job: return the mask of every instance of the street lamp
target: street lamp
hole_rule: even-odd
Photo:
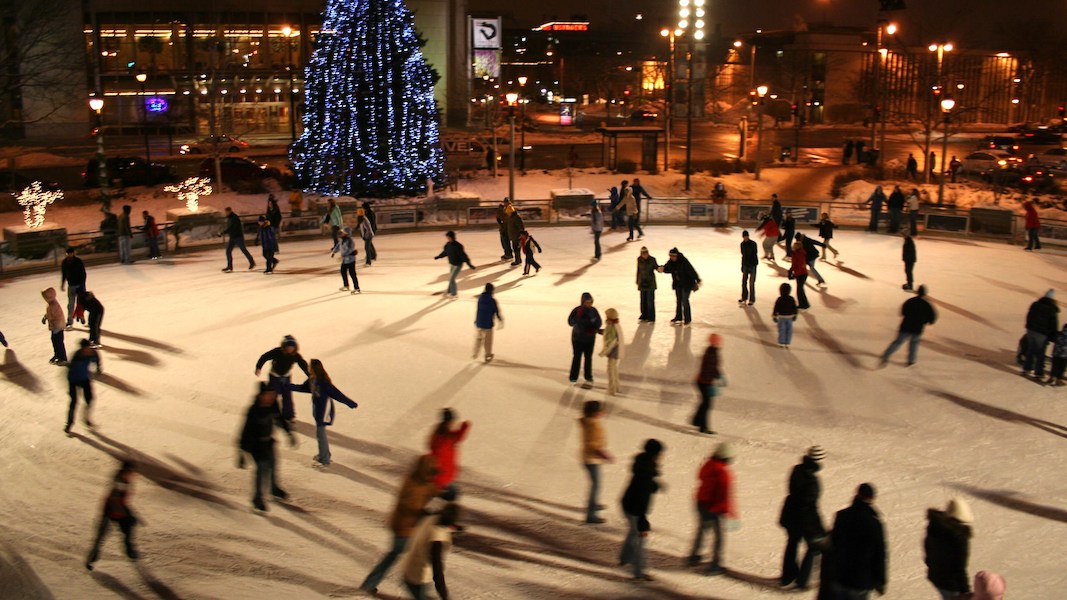
[[[756,88],[756,92],[758,99],[757,147],[755,159],[755,169],[754,174],[757,181],[761,179],[761,167],[763,139],[763,126],[764,98],[768,91],[768,86],[761,85]]]
[[[756,74],[756,55],[757,47],[754,40],[750,45],[750,89],[755,88]],[[740,51],[740,49],[744,44],[744,42],[740,40],[735,40],[732,46]],[[756,31],[759,33],[760,29]]]
[[[525,86],[528,80],[528,76],[518,76],[518,80],[520,87],[521,94],[520,101],[521,105],[520,134],[521,138],[520,145],[520,170],[525,176],[525,139],[526,117],[526,107],[528,100],[525,96]]]
[[[947,156],[948,130],[950,119],[950,112],[955,108],[956,101],[951,98],[945,98],[941,100],[940,105],[943,116],[944,129],[943,134],[943,144],[941,160],[942,168],[942,173],[939,181],[938,194],[938,205],[943,204],[944,193],[945,167],[945,157]]]
[[[666,84],[667,90],[665,97],[665,118],[666,122],[665,135],[664,158],[664,171],[669,170],[669,151],[671,139],[673,120],[673,107],[674,81],[675,67],[674,63],[675,55],[675,40],[676,36],[681,34],[681,30],[664,28],[660,31],[660,35],[668,39],[668,75]]]
[[[693,85],[693,58],[695,42],[703,39],[704,35],[703,29],[705,24],[703,18],[705,14],[704,8],[705,0],[679,0],[679,16],[678,29],[687,36],[687,130],[686,153],[685,182],[685,190],[690,191],[692,152]]]
[[[96,156],[98,164],[98,180],[104,200],[104,205],[108,206],[108,179],[105,154],[104,150],[102,110],[104,106],[104,98],[97,96],[91,96],[88,102],[90,107],[95,112],[96,135],[97,149]]]
[[[510,134],[509,141],[509,192],[508,197],[514,199],[515,197],[514,183],[515,171],[515,105],[519,95],[514,92],[508,92],[505,96],[509,109],[509,130]]]
[[[146,163],[151,163],[149,136],[147,126],[147,111],[144,100],[145,88],[145,84],[147,80],[147,73],[143,72],[139,72],[135,76],[136,81],[140,84],[140,89],[138,97],[141,111],[141,126],[144,139]],[[149,167],[149,174],[151,174],[151,170]]]
[[[874,66],[875,70],[875,118],[872,124],[871,141],[872,148],[877,148],[879,152],[878,162],[880,167],[884,166],[885,157],[886,113],[886,92],[888,85],[888,49],[885,45],[885,35],[893,36],[898,30],[896,23],[888,23],[884,20],[879,22],[877,34],[877,59]],[[880,134],[877,147],[875,145],[875,130],[880,125]]]
[[[951,52],[954,48],[953,44],[949,43],[933,43],[928,46],[928,51],[936,53],[937,61],[937,83],[935,87],[935,94],[944,94],[945,87],[943,83],[943,70],[944,56],[946,52]],[[927,142],[925,150],[927,154],[926,159],[929,164],[930,144],[929,133],[927,136]],[[932,164],[931,167],[925,169],[926,173],[926,183],[929,183],[929,179],[933,174]],[[944,112],[944,105],[942,100],[942,109]],[[926,129],[928,130],[932,129],[932,125]],[[944,156],[942,156],[942,163],[944,160]]]
[[[281,28],[281,33],[286,40],[287,60],[287,64],[286,69],[289,74],[289,119],[290,125],[291,141],[296,141],[295,107],[294,74],[295,67],[293,63],[291,39],[300,34],[287,24]]]

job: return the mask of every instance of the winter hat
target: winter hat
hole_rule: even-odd
[[[593,296],[588,292],[583,292],[581,298],[581,300],[583,303],[587,301],[591,301],[593,300]]]
[[[619,320],[619,315],[616,309],[610,308],[605,311],[605,317],[609,320]]]
[[[446,408],[442,410],[442,422],[450,422],[454,420],[454,414],[451,408]]]
[[[1006,589],[1006,584],[1004,578],[998,574],[986,571],[980,571],[975,575],[973,600],[1002,600]]]
[[[640,253],[641,251],[643,253],[648,252],[648,248],[644,246],[643,245],[640,249]]]
[[[948,515],[965,524],[969,524],[973,522],[973,515],[967,502],[961,497],[954,497],[949,502],[945,511]]]
[[[869,483],[863,483],[858,486],[857,491],[857,496],[862,499],[869,501],[873,500],[876,496],[876,492],[873,485]]]
[[[919,297],[925,297],[927,294],[927,287],[923,284],[918,287],[917,293]]]
[[[733,446],[728,442],[722,442],[717,447],[712,457],[723,460],[728,460],[735,457],[735,452]]]
[[[680,254],[679,250],[675,247],[670,249],[669,254],[670,255],[675,256],[680,255]]]
[[[1044,296],[1045,298],[1054,299],[1055,294],[1055,290],[1050,288],[1045,294]]]
[[[663,451],[664,447],[662,443],[655,439],[650,439],[645,442],[644,449],[645,453],[649,454],[653,456],[657,456]]]
[[[352,232],[351,227],[345,227],[341,230],[347,235],[351,235]]]
[[[824,450],[818,444],[813,446],[809,447],[806,453],[806,457],[818,462],[824,460],[826,454]]]
[[[709,337],[709,345],[716,347],[721,347],[722,340],[720,335],[716,333],[712,333]]]
[[[296,339],[291,335],[285,335],[280,346],[285,347],[290,347],[297,348],[298,346]]]

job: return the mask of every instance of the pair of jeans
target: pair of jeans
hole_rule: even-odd
[[[780,316],[777,323],[778,331],[778,343],[784,345],[790,345],[792,340],[795,321],[792,316]]]
[[[488,359],[489,357],[493,356],[493,328],[477,328],[477,334],[474,347],[473,358],[477,358],[480,350],[484,349],[484,357]]]
[[[814,275],[818,283],[822,284],[826,282],[823,277],[817,272],[816,266],[817,256],[813,256],[808,258],[806,262],[808,269],[809,275]]]
[[[900,331],[895,339],[886,349],[882,356],[882,361],[887,362],[892,354],[906,341],[908,341],[908,364],[911,365],[916,362],[918,348],[922,333],[915,333]]]
[[[1026,354],[1024,360],[1023,371],[1033,371],[1035,376],[1043,376],[1045,369],[1046,356],[1045,358],[1048,336],[1029,329],[1026,332]]]
[[[795,275],[798,307],[800,309],[807,309],[811,307],[806,296],[805,286],[808,276],[807,274]]]
[[[600,231],[593,231],[594,239],[594,256],[597,260],[601,258],[602,254],[600,239],[602,232]]]
[[[1039,228],[1027,228],[1027,236],[1028,242],[1026,250],[1041,249],[1041,244],[1038,236]]]
[[[638,232],[639,236],[644,236],[643,231],[640,225],[640,213],[634,215],[628,216],[628,221],[629,235],[628,239],[634,239],[634,229]]]
[[[706,510],[698,501],[697,508],[699,519],[697,530],[690,555],[691,559],[695,559],[700,556],[700,551],[706,531],[710,528],[713,535],[711,565],[720,567],[724,542],[724,532],[723,527],[724,515]]]
[[[78,294],[82,292],[85,286],[68,284],[67,291],[68,298],[67,313],[67,326],[71,326],[73,323]]]
[[[366,238],[364,240],[366,260],[366,264],[369,265],[375,260],[377,260],[376,250],[373,243],[373,238]]]
[[[788,537],[783,560],[782,572],[780,583],[785,586],[795,581],[798,587],[807,588],[815,557],[819,554],[819,550],[815,547],[813,536],[804,533],[798,528],[791,528],[787,530]],[[797,562],[798,548],[801,540],[805,541],[806,547],[805,554],[799,566]]]
[[[577,381],[579,370],[584,358],[584,377],[587,382],[593,382],[592,367],[592,355],[596,338],[583,339],[585,338],[577,338],[572,336],[572,345],[573,355],[569,377],[572,382]]]
[[[158,237],[146,236],[146,241],[149,248],[149,252],[150,258],[156,258],[161,256],[159,248],[159,244]]]
[[[624,515],[628,523],[628,531],[621,550],[619,560],[621,565],[631,565],[634,577],[642,577],[644,574],[645,558],[645,537],[639,530],[639,522],[642,517],[638,515],[634,515],[624,512]]]
[[[127,235],[118,236],[118,248],[120,261],[123,265],[132,262],[130,254],[131,252],[130,245],[131,247],[131,237]]]
[[[88,317],[89,339],[91,343],[100,344],[100,339],[101,327],[103,315],[102,313],[89,313]]]
[[[346,263],[342,262],[340,266],[340,273],[342,277],[344,287],[349,288],[349,278],[351,278],[352,286],[353,290],[359,290],[359,285],[356,273],[355,264],[354,262]]]
[[[331,455],[327,437],[327,427],[324,425],[318,425],[316,428],[316,435],[318,446],[318,462],[324,465],[330,464],[331,460]]]
[[[457,286],[456,279],[461,270],[462,265],[450,265],[450,271],[447,292],[448,295],[453,296],[457,296]]]
[[[598,505],[598,499],[600,487],[600,465],[593,463],[586,463],[584,466],[590,478],[590,487],[587,504],[586,517],[586,522],[592,522],[597,519]]]
[[[290,376],[281,376],[270,374],[268,376],[268,382],[272,388],[276,391],[282,403],[282,415],[284,419],[291,420],[295,418],[295,409],[292,397],[292,393],[289,387],[290,380]]]
[[[79,387],[82,389],[86,405],[84,419],[87,424],[90,421],[89,416],[89,410],[91,407],[93,399],[93,394],[90,379],[83,382],[68,381],[70,400],[66,425],[70,427],[74,422],[78,396],[77,391]]]
[[[506,229],[501,228],[499,234],[501,245],[504,253],[503,258],[504,260],[513,258],[513,253],[510,240],[507,233]]]
[[[227,267],[228,269],[232,269],[232,252],[235,247],[241,250],[248,261],[250,268],[254,267],[254,260],[246,247],[244,239],[241,237],[230,237],[228,241],[226,249]]]
[[[639,291],[640,297],[640,320],[649,321],[655,321],[655,289],[643,289]]]
[[[709,416],[714,406],[714,399],[717,394],[717,389],[715,385],[711,383],[702,383],[698,382],[696,385],[700,394],[700,402],[691,420],[692,425],[696,427],[702,432],[710,431],[710,421]]]
[[[54,354],[53,358],[54,360],[66,362],[67,356],[65,348],[64,331],[62,330],[51,332],[51,340]]]
[[[365,590],[372,590],[378,587],[378,586],[400,555],[405,551],[409,538],[405,536],[399,536],[394,534],[392,547],[368,575],[363,582],[360,587]]]
[[[676,309],[674,321],[681,321],[685,323],[690,323],[692,319],[689,297],[691,293],[690,289],[675,288],[676,302]]]
[[[743,266],[741,269],[742,273],[741,292],[741,301],[755,302],[755,282],[757,270],[757,265],[751,266]]]
[[[254,458],[256,466],[254,483],[255,489],[254,501],[262,501],[263,497],[263,491],[269,483],[271,493],[277,493],[281,489],[277,486],[275,470],[275,459],[273,447],[268,451],[255,454]]]

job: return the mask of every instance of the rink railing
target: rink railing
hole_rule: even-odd
[[[377,206],[375,211],[379,235],[412,231],[468,228],[496,228],[496,202],[434,200]],[[78,247],[80,256],[90,265],[117,261],[117,237],[100,231],[78,231],[50,241],[38,241],[32,252],[21,258],[13,256],[9,242],[0,242],[0,276],[51,270],[58,267],[67,245]],[[1024,216],[1007,211],[991,210],[958,211],[952,206],[924,205],[920,211],[922,228],[926,233],[985,237],[1015,243],[1025,242]],[[714,204],[708,199],[676,197],[642,199],[641,224],[713,227]],[[792,213],[800,229],[811,231],[822,213],[828,213],[837,226],[850,229],[867,227],[871,215],[867,205],[832,201],[783,200],[783,208]],[[558,202],[550,198],[515,201],[528,229],[543,226],[588,226],[591,200]],[[223,225],[221,221],[178,229],[175,222],[160,223],[160,250],[166,254],[225,246],[226,239],[219,234]],[[330,236],[330,229],[322,224],[325,208],[314,206],[303,215],[284,217],[279,230],[280,241]],[[727,223],[754,229],[762,212],[769,212],[770,200],[726,200]],[[1067,244],[1067,221],[1045,219],[1040,238],[1052,245]],[[135,259],[147,258],[147,244],[144,234],[137,229],[131,239],[131,253]],[[247,244],[254,245],[257,215],[241,215]],[[356,210],[343,206],[345,225],[356,227]],[[604,210],[606,227],[611,225],[611,215],[607,198],[596,198]],[[882,212],[880,224],[884,232],[888,220],[888,213]],[[901,215],[902,230],[907,227],[908,214]]]

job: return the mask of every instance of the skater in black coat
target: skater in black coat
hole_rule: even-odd
[[[573,356],[568,380],[573,384],[577,382],[580,367],[584,361],[584,380],[589,384],[593,384],[592,367],[592,354],[597,336],[602,325],[602,319],[597,309],[593,307],[593,298],[590,293],[584,292],[581,297],[581,304],[573,309],[568,317],[568,324],[572,329],[571,337]]]
[[[787,532],[788,538],[784,556],[780,583],[783,588],[807,589],[814,559],[819,554],[823,539],[826,535],[819,511],[818,505],[821,489],[819,480],[816,474],[821,469],[821,462],[825,457],[825,453],[820,446],[811,446],[800,463],[793,468],[789,481],[789,493],[782,507],[779,523]],[[802,538],[806,545],[806,552],[801,564],[797,564],[797,549]]]
[[[128,505],[128,499],[137,467],[134,462],[128,460],[123,462],[113,478],[112,487],[104,503],[95,541],[84,566],[90,571],[94,569],[94,563],[99,559],[99,550],[112,521],[117,522],[125,537],[126,555],[132,560],[137,560],[140,556],[133,543],[133,530],[137,523],[137,519]]]
[[[872,590],[884,596],[887,582],[886,547],[883,524],[878,513],[873,506],[876,491],[870,483],[860,484],[851,506],[840,511],[836,515],[831,537],[834,554],[834,588],[839,598],[867,598]]]
[[[288,499],[288,494],[277,485],[273,430],[276,423],[286,432],[291,446],[295,446],[296,442],[288,423],[278,410],[276,390],[267,383],[261,382],[253,404],[248,411],[239,442],[240,451],[251,454],[256,464],[253,505],[257,510],[267,510],[263,498],[263,490],[269,482],[272,496],[282,500]],[[243,468],[245,455],[241,454],[238,465]]]
[[[906,282],[901,288],[905,290],[912,290],[914,281],[913,274],[914,265],[917,261],[916,247],[913,239],[911,235],[905,235],[902,250],[902,259],[904,263],[904,267],[906,278]]]
[[[632,476],[621,502],[624,514],[628,522],[628,533],[621,550],[619,559],[620,565],[632,565],[635,581],[644,581],[653,579],[644,572],[645,562],[645,539],[651,529],[647,516],[652,495],[658,491],[660,486],[656,480],[659,474],[658,463],[664,447],[658,440],[648,439],[644,446],[644,451],[636,455],[632,467]]]
[[[89,330],[89,341],[92,346],[99,348],[101,345],[101,327],[105,309],[103,305],[93,291],[86,291],[82,297],[82,303],[87,313],[88,326]]]
[[[795,237],[796,226],[796,222],[791,212],[788,212],[784,214],[783,222],[781,224],[781,239],[785,241],[786,258],[791,258],[793,253],[792,244]]]
[[[692,320],[691,309],[689,298],[690,294],[700,288],[701,279],[688,259],[676,248],[672,248],[669,252],[669,261],[656,269],[660,272],[672,274],[672,284],[676,297],[676,310],[675,317],[671,320],[672,324],[689,326]]]
[[[267,362],[271,362],[268,381],[269,385],[282,397],[282,405],[281,414],[289,422],[295,419],[295,410],[292,400],[292,394],[289,386],[291,369],[295,365],[299,366],[306,376],[310,375],[309,366],[305,359],[299,354],[297,342],[293,336],[287,334],[281,342],[280,346],[266,352],[260,357],[256,364],[255,374],[259,376],[262,368]]]
[[[967,568],[972,531],[971,524],[973,518],[969,507],[963,498],[954,498],[949,503],[945,511],[929,509],[927,513],[928,523],[924,544],[925,562],[928,568],[928,580],[934,585],[944,598],[954,598],[960,596],[966,596],[971,592]]]
[[[68,366],[68,382],[70,401],[66,424],[64,432],[69,434],[74,421],[77,404],[77,392],[78,388],[82,389],[86,407],[83,417],[86,426],[93,427],[89,414],[93,399],[91,369],[94,364],[97,375],[101,373],[101,365],[99,354],[91,346],[89,340],[83,339],[80,343],[80,349],[74,353]]]

